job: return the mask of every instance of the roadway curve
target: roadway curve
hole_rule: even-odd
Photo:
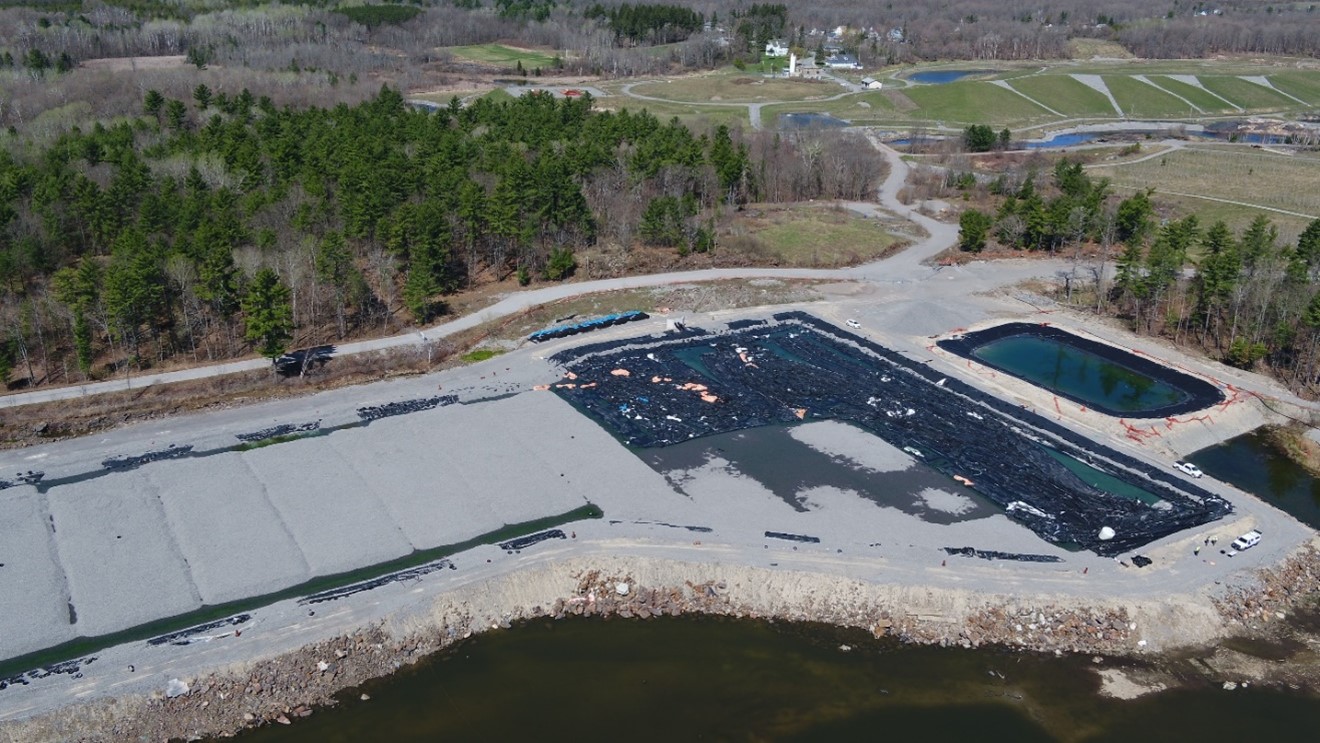
[[[910,169],[898,152],[871,136],[867,138],[889,163],[889,173],[877,192],[879,207],[906,217],[923,228],[928,236],[889,258],[846,269],[762,268],[710,269],[643,275],[556,285],[509,294],[499,302],[481,311],[418,331],[337,345],[336,356],[342,356],[407,346],[449,336],[541,304],[590,293],[665,285],[673,283],[748,278],[861,280],[882,283],[902,283],[926,279],[937,270],[924,263],[956,242],[958,229],[919,213],[897,200]],[[98,394],[269,368],[269,360],[257,358],[72,386],[36,390],[0,397],[0,408],[72,399]],[[846,206],[860,213],[878,217],[877,205],[869,202],[850,202]],[[1047,273],[1056,266],[1039,264],[1039,270]]]

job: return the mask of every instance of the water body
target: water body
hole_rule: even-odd
[[[803,112],[801,113],[787,113],[779,115],[779,129],[839,128],[850,126],[850,122],[827,114]]]
[[[1259,429],[1194,453],[1189,459],[1210,476],[1229,483],[1266,501],[1286,512],[1311,527],[1320,529],[1320,481],[1273,443],[1265,432]]]
[[[1210,685],[1123,701],[1100,697],[1090,658],[929,647],[907,647],[860,632],[827,626],[688,617],[646,621],[580,619],[532,622],[509,631],[489,633],[395,675],[341,695],[341,705],[287,726],[271,725],[238,737],[253,743],[470,740],[830,741],[859,740],[1063,742],[1206,741],[1260,740],[1275,743],[1312,740],[1320,706],[1314,698],[1255,688],[1226,692]]]
[[[1070,346],[1053,339],[1036,336],[1016,335],[989,342],[975,349],[973,356],[987,364],[1010,372],[1044,388],[1096,406],[1104,406],[1123,413],[1143,412],[1174,405],[1187,400],[1189,396],[1185,391],[1084,350]]]
[[[879,506],[893,508],[931,523],[950,524],[988,517],[1003,512],[996,505],[973,491],[957,485],[947,476],[920,462],[914,463],[910,469],[895,472],[875,473],[836,459],[793,438],[787,426],[764,426],[704,437],[661,448],[640,450],[636,453],[653,468],[665,475],[681,490],[681,472],[701,467],[714,457],[729,462],[730,468],[754,480],[799,511],[810,510],[800,494],[815,487],[830,487],[853,492]],[[929,489],[957,492],[963,507],[954,512],[932,508],[920,494]],[[890,446],[877,437],[876,446]]]
[[[925,84],[944,84],[951,83],[966,77],[973,76],[991,74],[995,72],[994,70],[936,70],[917,72],[910,75],[906,78],[913,82]]]

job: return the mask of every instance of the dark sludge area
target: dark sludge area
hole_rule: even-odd
[[[978,350],[997,341],[1022,336],[1044,339],[1078,351],[1098,357],[1109,363],[1155,382],[1161,383],[1184,393],[1177,402],[1143,410],[1123,410],[1106,404],[1104,400],[1083,398],[1063,385],[1049,388],[1050,392],[1104,414],[1116,417],[1161,418],[1194,412],[1222,402],[1225,398],[1221,390],[1209,382],[1176,370],[1154,360],[1110,345],[1076,335],[1051,325],[1011,322],[936,342],[941,349],[1035,384],[1033,380],[1025,379],[1019,371],[978,355]]]
[[[718,333],[699,333],[620,340],[565,350],[551,359],[576,376],[554,387],[556,392],[594,417],[630,447],[660,447],[718,433],[801,420],[835,419],[854,423],[988,499],[1045,540],[1066,548],[1085,548],[1103,556],[1116,556],[1168,535],[1221,518],[1233,510],[1228,502],[1190,483],[1177,482],[1169,473],[1092,441],[1048,419],[935,372],[923,364],[801,312],[777,314],[771,324]],[[1051,453],[1059,452],[1153,497],[1146,501],[1088,485]],[[1113,529],[1113,539],[1100,539],[1102,527]]]
[[[356,412],[361,420],[366,423],[385,418],[422,411],[458,403],[458,396],[453,394],[387,403],[380,405],[358,408]]]
[[[318,370],[331,360],[336,350],[335,345],[323,345],[291,351],[273,359],[272,363],[277,373],[285,377],[304,376],[314,370]]]

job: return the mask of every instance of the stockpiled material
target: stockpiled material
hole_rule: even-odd
[[[1220,518],[1232,510],[1225,500],[1086,439],[1046,419],[931,371],[925,366],[803,313],[784,313],[767,325],[675,339],[633,339],[568,350],[553,358],[575,376],[575,386],[556,387],[556,392],[596,417],[630,446],[664,446],[701,436],[766,425],[827,418],[853,422],[1003,507],[1006,513],[1052,543],[1081,546],[1107,556],[1120,554],[1169,534]],[[1125,494],[1102,490],[1073,472],[1108,474]],[[1115,530],[1115,538],[1101,541],[1098,534],[1105,525]]]

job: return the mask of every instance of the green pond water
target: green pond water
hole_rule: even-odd
[[[1048,338],[1026,335],[1016,335],[989,342],[975,349],[972,353],[977,359],[1027,380],[1039,386],[1085,402],[1122,413],[1146,412],[1181,402],[1189,398],[1185,391],[1091,353]]]
[[[482,636],[392,677],[343,694],[344,703],[287,726],[272,725],[240,736],[243,741],[623,740],[628,741],[1007,741],[1310,741],[1320,720],[1320,699],[1256,688],[1228,692],[1208,684],[1124,701],[1102,698],[1090,658],[905,646],[860,632],[818,625],[686,617],[657,620],[587,620],[539,621]],[[371,701],[357,701],[364,690]]]
[[[1276,446],[1265,432],[1256,430],[1194,453],[1187,459],[1200,467],[1207,475],[1231,484],[1268,502],[1313,528],[1320,529],[1320,481]]]

